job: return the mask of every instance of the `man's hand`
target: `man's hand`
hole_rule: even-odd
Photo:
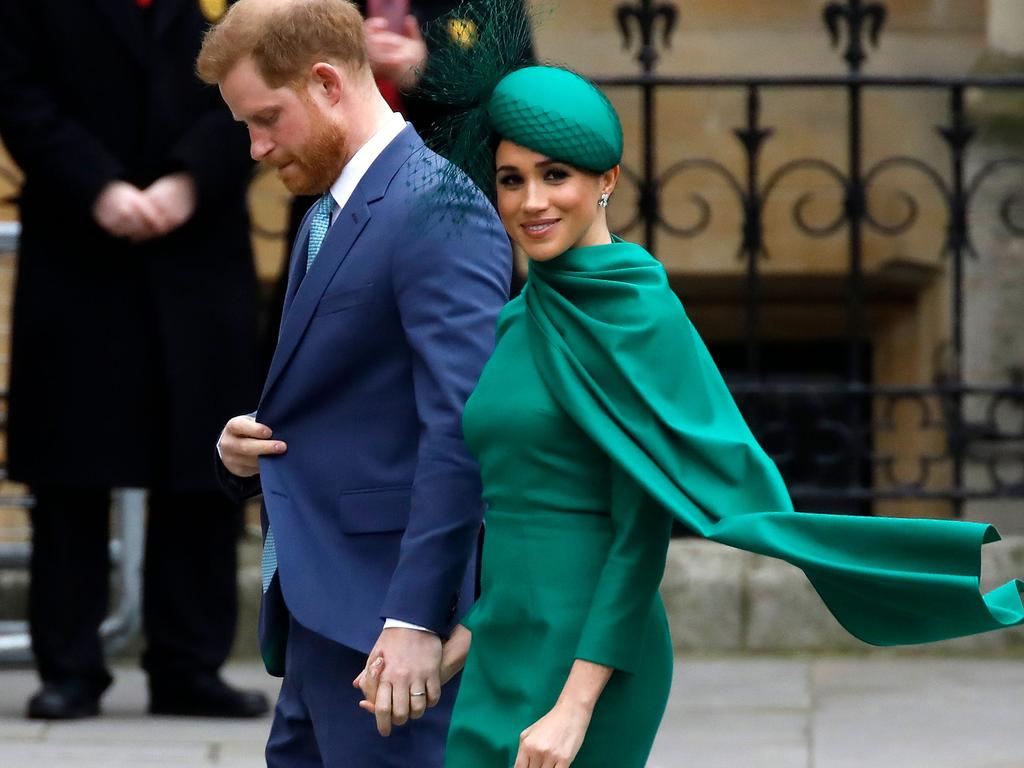
[[[153,200],[135,186],[123,181],[112,181],[105,186],[93,205],[92,214],[97,224],[112,236],[131,240],[136,243],[158,235],[157,225],[162,216]]]
[[[143,193],[155,209],[157,218],[153,223],[156,236],[164,236],[186,223],[195,212],[196,198],[195,182],[189,174],[180,172],[162,177],[153,182]]]
[[[364,27],[370,64],[374,75],[389,80],[402,90],[409,90],[415,86],[419,75],[428,57],[428,52],[415,17],[409,14],[405,21],[404,34],[398,34],[389,30],[387,21],[379,17],[368,18],[364,23]]]
[[[383,736],[390,735],[393,725],[402,726],[409,720],[421,718],[428,707],[434,706],[439,702],[441,693],[440,670],[442,655],[441,638],[429,631],[392,627],[383,630],[377,642],[368,656],[367,668],[354,683],[363,688],[377,720],[378,731]],[[375,668],[380,670],[379,676],[374,674]],[[386,658],[386,663],[377,661]]]
[[[272,439],[272,430],[265,425],[258,423],[250,414],[235,417],[228,421],[217,443],[218,451],[222,461],[230,473],[239,477],[250,477],[259,473],[258,457],[262,455],[275,455],[284,453],[287,449],[286,442]]]
[[[453,631],[448,640],[443,643],[439,676],[441,685],[445,685],[463,669],[470,648],[472,635],[466,627],[459,623]],[[368,665],[352,682],[353,687],[361,689],[365,698],[359,702],[359,707],[371,714],[376,714],[375,705],[380,676],[384,668],[385,662],[383,655],[377,655]]]

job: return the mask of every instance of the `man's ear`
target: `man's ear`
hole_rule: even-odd
[[[338,68],[331,64],[324,62],[318,62],[312,66],[309,76],[309,83],[312,96],[316,99],[322,99],[332,106],[341,99],[346,84],[344,76]]]

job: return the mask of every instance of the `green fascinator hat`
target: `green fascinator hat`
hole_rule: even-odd
[[[487,104],[487,110],[490,126],[496,135],[551,158],[594,172],[603,172],[620,163],[623,149],[623,135],[620,121],[612,105],[602,92],[579,75],[561,68],[546,66],[529,66],[510,73],[497,84]]]
[[[494,150],[499,139],[506,139],[551,158],[594,172],[603,172],[620,163],[623,144],[622,128],[617,114],[605,95],[586,79],[566,69],[554,66],[537,66],[532,51],[532,24],[536,17],[528,9],[527,0],[474,0],[464,3],[427,26],[424,31],[431,52],[415,93],[419,98],[441,105],[445,115],[425,137],[429,146],[464,172],[492,199],[494,194]],[[454,180],[442,186],[450,190],[458,187]]]

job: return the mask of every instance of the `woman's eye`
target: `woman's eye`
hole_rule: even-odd
[[[545,175],[545,179],[551,181],[562,181],[569,177],[569,174],[566,170],[558,168],[551,168],[546,171]]]
[[[498,184],[505,187],[511,187],[519,184],[523,181],[520,176],[513,174],[510,174],[499,177]]]

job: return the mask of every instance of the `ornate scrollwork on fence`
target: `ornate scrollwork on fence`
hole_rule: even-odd
[[[948,206],[952,198],[952,194],[946,181],[938,171],[925,161],[909,156],[894,156],[879,161],[866,172],[863,179],[864,186],[868,193],[866,197],[868,204],[865,208],[865,222],[875,231],[884,235],[895,236],[903,234],[910,230],[918,220],[920,206],[915,196],[903,189],[895,189],[896,194],[904,206],[903,216],[893,221],[885,221],[872,210],[870,190],[883,174],[896,169],[905,169],[918,172],[935,188],[944,202]]]
[[[968,184],[966,191],[966,198],[968,207],[974,202],[985,185],[993,180],[997,174],[1012,169],[1024,172],[1024,157],[1008,157],[989,161],[978,170]],[[1024,237],[1024,182],[1021,188],[1011,192],[999,202],[998,207],[1001,221],[1009,232],[1016,237]]]
[[[799,170],[810,170],[819,171],[836,183],[840,191],[848,190],[849,182],[845,174],[833,164],[819,158],[799,158],[785,163],[774,171],[768,178],[759,194],[762,202],[766,204],[782,180]],[[792,220],[799,230],[812,237],[821,238],[835,234],[846,222],[846,215],[841,206],[836,215],[822,223],[815,224],[808,220],[806,211],[808,206],[813,202],[818,193],[814,191],[808,191],[801,194],[794,203],[792,211]]]
[[[677,177],[694,170],[703,170],[711,173],[724,181],[726,185],[735,195],[739,204],[743,203],[745,195],[741,184],[725,165],[715,160],[703,158],[681,160],[669,167],[658,179],[658,188],[663,191]],[[664,229],[679,237],[693,237],[703,233],[711,222],[712,214],[712,206],[706,195],[698,191],[693,191],[688,198],[698,212],[697,220],[689,225],[672,223],[662,212],[659,223]]]

